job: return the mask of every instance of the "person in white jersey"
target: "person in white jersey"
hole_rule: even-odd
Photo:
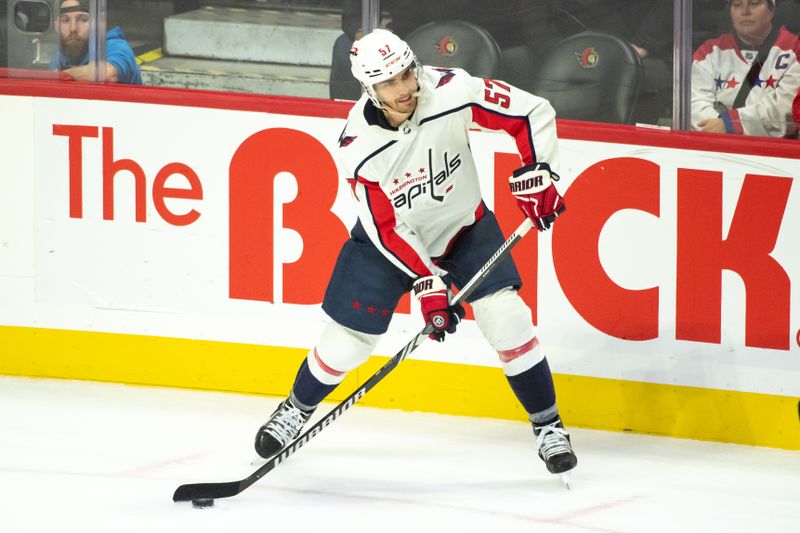
[[[426,322],[434,327],[431,337],[438,341],[453,333],[464,314],[463,308],[449,306],[448,286],[462,287],[505,241],[494,215],[482,200],[476,168],[469,145],[469,129],[503,130],[514,138],[524,164],[509,178],[512,192],[522,210],[541,232],[547,230],[566,207],[555,186],[558,155],[554,109],[547,101],[497,80],[474,78],[462,69],[422,67],[408,44],[390,31],[377,29],[355,42],[351,50],[352,72],[365,91],[350,112],[338,143],[338,156],[353,190],[359,219],[341,250],[321,307],[332,319],[301,365],[290,394],[257,432],[254,448],[261,457],[271,458],[296,437],[318,404],[343,380],[347,372],[365,362],[388,326],[400,296],[411,290],[418,299]],[[498,354],[507,380],[531,420],[540,454],[550,472],[560,474],[575,468],[577,460],[559,415],[552,377],[528,308],[517,292],[522,282],[512,259],[506,257],[468,299],[480,330]]]
[[[727,0],[733,31],[708,40],[693,53],[692,80],[691,119],[693,129],[710,132],[780,137],[796,137],[797,129],[791,116],[792,101],[800,86],[800,38],[785,27],[773,24],[775,0]]]

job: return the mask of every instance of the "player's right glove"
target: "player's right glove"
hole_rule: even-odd
[[[451,306],[449,304],[447,287],[439,276],[426,276],[417,279],[412,286],[415,297],[419,300],[424,320],[433,327],[433,331],[428,337],[439,342],[443,341],[446,333],[455,333],[457,325],[465,315],[464,309],[461,305]]]
[[[515,171],[509,179],[511,191],[523,213],[533,221],[539,231],[544,231],[550,228],[556,217],[566,209],[563,199],[552,182],[560,180],[558,174],[552,171],[547,163],[540,162],[523,166]]]

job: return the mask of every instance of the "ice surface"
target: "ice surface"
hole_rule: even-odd
[[[159,533],[265,531],[383,532],[472,531],[498,533],[525,532],[796,532],[800,523],[800,452],[577,429],[570,430],[579,461],[568,492],[556,476],[548,474],[536,454],[531,428],[525,423],[382,410],[354,407],[297,453],[239,496],[215,501],[215,507],[200,509],[170,500],[175,488],[182,483],[237,480],[252,473],[252,437],[280,399],[242,395],[85,382],[0,377],[0,530],[9,533],[55,531]],[[322,404],[325,412],[335,404]]]

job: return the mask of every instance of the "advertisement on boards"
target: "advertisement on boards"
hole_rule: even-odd
[[[16,325],[178,337],[306,348],[312,346],[327,319],[319,306],[339,249],[355,219],[350,190],[333,154],[344,119],[131,103],[37,98],[31,107],[35,152],[48,154],[31,161],[34,301],[15,303],[26,311]],[[719,153],[697,147],[675,148],[571,138],[561,139],[560,187],[568,209],[549,233],[530,234],[512,254],[525,280],[521,293],[533,310],[543,348],[556,373],[783,395],[800,395],[800,209],[800,193],[795,183],[799,160],[771,155]],[[522,219],[508,190],[507,177],[520,163],[512,140],[502,134],[473,131],[471,147],[481,175],[483,195],[509,233]],[[411,358],[498,367],[500,363],[471,320],[447,344],[425,344]],[[422,320],[411,300],[404,298],[377,353],[390,356],[422,326]]]

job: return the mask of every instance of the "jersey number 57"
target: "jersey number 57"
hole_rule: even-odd
[[[509,108],[510,102],[510,87],[502,82],[490,79],[484,79],[484,83],[486,88],[484,92],[484,97],[486,101],[495,104],[497,104],[504,108]]]

